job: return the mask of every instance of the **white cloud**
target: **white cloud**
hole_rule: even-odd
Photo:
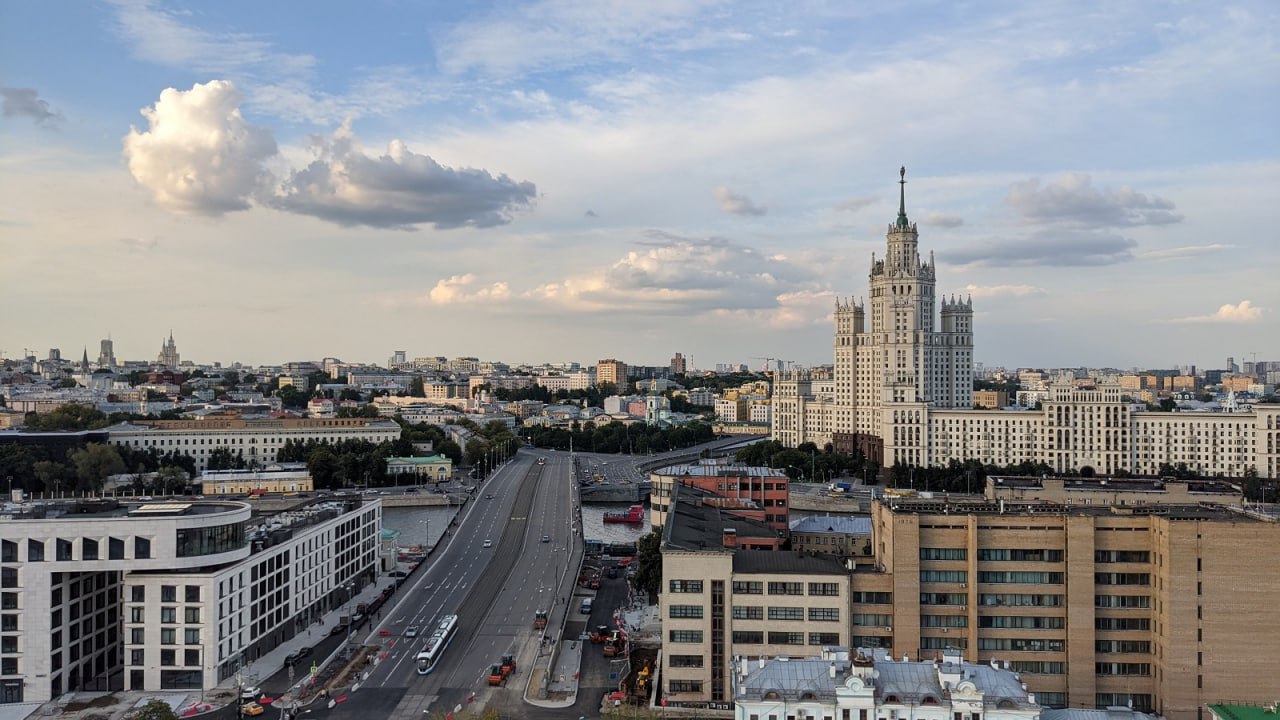
[[[722,238],[695,239],[653,230],[641,244],[646,248],[628,252],[609,267],[590,269],[557,282],[543,284],[526,293],[525,297],[558,305],[569,312],[623,311],[668,314],[696,315],[709,312],[772,311],[781,309],[785,301],[796,293],[813,290],[814,274],[782,257],[764,255],[751,248],[742,247]]]
[[[314,144],[318,157],[305,168],[291,173],[281,184],[281,193],[270,200],[275,207],[300,214],[311,215],[345,226],[361,225],[384,228],[412,229],[414,225],[428,224],[441,229],[465,227],[490,227],[510,223],[515,211],[531,208],[537,196],[533,182],[518,182],[504,175],[494,176],[484,169],[444,167],[427,155],[415,153],[399,140],[392,141],[384,154],[376,157],[365,154],[347,124],[327,138],[316,138]]]
[[[171,88],[164,90],[155,105],[140,111],[149,123],[146,130],[131,129],[124,139],[124,155],[131,173],[137,182],[151,191],[156,204],[173,212],[211,216],[248,209],[252,196],[263,188],[269,176],[263,164],[278,152],[271,130],[250,125],[240,114],[241,96],[231,82],[218,80],[183,91]]]
[[[233,32],[208,32],[184,22],[177,12],[157,7],[151,0],[111,0],[116,10],[115,30],[122,38],[131,43],[134,55],[142,60],[221,76],[250,67],[268,67],[275,72],[296,72],[310,68],[316,63],[310,55],[282,53],[274,50],[270,42],[250,34]]]
[[[1256,322],[1262,318],[1263,309],[1252,305],[1250,300],[1243,300],[1237,304],[1224,304],[1214,313],[1209,315],[1191,316],[1176,319],[1169,321],[1175,323],[1188,323],[1192,324],[1205,323],[1212,323],[1235,324]]]
[[[439,280],[424,299],[431,304],[444,305],[479,302],[506,299],[511,295],[507,282],[496,282],[491,285],[469,290],[477,278],[472,274],[468,273],[463,275],[455,275],[448,278]]]
[[[1109,265],[1133,260],[1133,249],[1138,244],[1134,240],[1109,233],[1064,230],[1037,232],[1026,238],[1008,239],[991,239],[969,246],[939,252],[939,257],[945,263],[956,266],[1013,267],[1020,266],[1092,266]]]
[[[983,286],[970,284],[965,287],[965,292],[975,298],[985,298],[1006,296],[1023,297],[1042,295],[1047,292],[1042,288],[1026,284],[1012,285],[995,285]]]
[[[949,228],[953,228],[960,227],[964,222],[963,218],[957,215],[936,212],[932,212],[924,219],[923,224],[928,225]]]
[[[1142,259],[1159,261],[1188,259],[1212,253],[1235,248],[1235,245],[1215,243],[1214,244],[1176,247],[1139,253],[1138,257]]]
[[[1028,222],[1055,223],[1077,228],[1099,228],[1173,224],[1182,221],[1182,216],[1173,212],[1174,204],[1166,199],[1139,193],[1125,185],[1117,190],[1092,188],[1089,175],[1072,172],[1043,187],[1039,177],[1011,185],[1006,201]]]
[[[755,205],[751,199],[743,195],[737,194],[724,185],[713,188],[713,194],[719,203],[721,210],[730,214],[754,216],[764,216],[767,212],[767,208]]]
[[[402,141],[392,140],[384,154],[375,157],[364,153],[348,123],[327,137],[312,139],[316,158],[303,169],[288,171],[282,181],[271,176],[265,163],[278,154],[271,130],[250,125],[240,114],[241,95],[230,81],[218,80],[183,91],[167,88],[153,107],[141,110],[150,123],[146,131],[133,130],[124,138],[124,155],[137,182],[152,191],[156,204],[173,212],[214,216],[251,207],[251,200],[285,211],[312,216],[344,226],[412,229],[421,224],[439,228],[490,227],[509,223],[515,211],[531,208],[536,197],[536,186],[481,169],[445,167],[428,156],[412,152]]]

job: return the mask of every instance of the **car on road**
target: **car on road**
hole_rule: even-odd
[[[618,577],[619,573],[617,567],[610,567],[606,574],[608,578],[613,579]]]
[[[140,501],[147,502],[155,500],[152,496],[144,495],[145,496],[141,496],[137,499]]]
[[[262,691],[260,687],[250,685],[252,686],[246,686],[241,689],[241,698],[245,700],[252,700],[262,695]]]
[[[299,661],[311,655],[313,651],[311,647],[305,646],[287,654],[285,661],[286,665],[294,665]]]
[[[549,535],[544,534],[541,539],[542,544],[543,543],[549,543],[550,539]]]
[[[252,701],[243,704],[241,708],[241,714],[247,716],[257,716],[265,714],[265,708],[257,702],[252,702]]]
[[[347,630],[347,626],[345,624],[339,623],[332,628],[329,633],[331,635],[338,635],[343,633]]]
[[[488,548],[492,547],[492,541],[489,539],[485,539],[483,542],[483,546],[484,548]]]
[[[486,494],[483,499],[489,500],[493,499],[495,495],[491,494]]]
[[[406,629],[404,633],[404,637],[409,638],[416,638],[419,633],[419,627],[415,625],[416,626],[410,626]]]

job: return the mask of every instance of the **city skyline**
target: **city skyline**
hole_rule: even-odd
[[[9,3],[3,38],[8,53],[0,83],[1,242],[9,268],[0,303],[0,346],[8,357],[59,346],[67,358],[111,335],[119,358],[150,359],[172,326],[184,358],[260,365],[330,356],[381,364],[394,347],[413,355],[470,355],[509,362],[617,359],[658,366],[680,351],[701,369],[771,354],[809,366],[828,362],[835,299],[866,296],[868,265],[897,209],[897,167],[907,167],[906,209],[940,265],[938,293],[974,297],[975,362],[990,366],[1223,367],[1226,361],[1280,358],[1280,252],[1268,241],[1280,219],[1271,196],[1277,186],[1280,54],[1269,32],[1280,12],[1262,1],[1221,8],[1052,4],[950,8],[919,4],[842,9],[800,5],[785,13],[751,3],[622,4],[607,10],[558,3],[474,4],[423,11],[388,2],[363,8],[358,16],[322,6],[297,17],[286,8],[234,2],[210,7],[123,1],[50,10],[38,3]]]

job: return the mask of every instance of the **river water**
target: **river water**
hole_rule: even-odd
[[[383,509],[383,528],[399,533],[396,542],[402,547],[417,545],[431,545],[437,542],[450,522],[460,510],[461,506],[432,506],[428,507],[391,507]],[[634,543],[650,531],[648,507],[645,513],[645,522],[641,524],[603,523],[604,513],[608,511],[626,511],[630,504],[593,504],[583,506],[584,538],[611,543]]]

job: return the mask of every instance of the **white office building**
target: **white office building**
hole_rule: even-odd
[[[114,500],[6,507],[0,531],[0,703],[45,702],[74,690],[170,690],[211,688],[339,606],[375,578],[382,504],[353,497],[252,521],[250,505],[234,501],[125,504]]]

